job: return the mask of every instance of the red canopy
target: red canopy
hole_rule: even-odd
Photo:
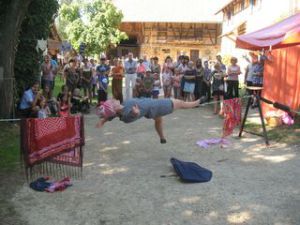
[[[272,46],[272,49],[282,48],[296,45],[300,44],[300,12],[280,22],[273,25],[254,32],[237,37],[236,43],[236,47],[245,49],[254,50],[269,49],[270,46]]]

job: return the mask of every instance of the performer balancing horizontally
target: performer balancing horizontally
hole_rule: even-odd
[[[133,98],[128,100],[127,100],[120,104],[120,101],[113,99],[105,101],[101,106],[97,108],[97,113],[100,117],[100,119],[96,126],[97,128],[101,128],[105,122],[110,121],[116,117],[119,117],[124,123],[128,123],[133,122],[143,117],[150,119],[154,119],[155,123],[155,128],[160,138],[160,141],[163,145],[166,141],[163,131],[162,117],[166,115],[171,114],[174,110],[179,109],[186,109],[193,108],[199,106],[200,101],[199,100],[191,102],[185,102],[181,100],[175,99],[157,99],[143,98],[141,99]]]

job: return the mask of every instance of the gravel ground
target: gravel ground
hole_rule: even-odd
[[[81,179],[73,180],[73,186],[62,192],[52,194],[35,192],[29,188],[21,174],[2,175],[1,190],[1,217],[0,224],[29,225],[142,225],[213,225],[236,224],[267,225],[300,225],[300,159],[299,146],[287,146],[283,144],[273,143],[266,149],[262,138],[247,134],[241,139],[236,138],[236,133],[230,138],[231,144],[227,149],[214,146],[208,149],[199,148],[195,143],[200,139],[219,137],[222,131],[222,120],[213,115],[211,108],[195,108],[197,109],[177,111],[164,119],[167,144],[161,145],[153,127],[153,120],[142,119],[132,124],[125,124],[115,119],[100,130],[94,128],[97,116],[91,115],[86,116],[86,142],[83,174]],[[210,182],[198,184],[187,184],[180,182],[176,177],[171,176],[174,172],[169,161],[172,156],[185,161],[192,161],[213,171],[213,177]]]

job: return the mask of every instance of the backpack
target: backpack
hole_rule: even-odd
[[[174,168],[177,174],[181,179],[183,182],[192,183],[198,183],[207,182],[211,180],[212,176],[212,172],[208,169],[204,168],[193,162],[187,162],[181,161],[175,158],[171,158],[170,161]]]

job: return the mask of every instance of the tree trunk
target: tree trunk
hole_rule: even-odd
[[[2,16],[3,20],[0,26],[0,119],[6,118],[10,118],[12,113],[14,100],[14,68],[15,56],[17,48],[18,42],[18,38],[20,31],[21,26],[26,14],[28,7],[32,0],[12,0]]]

